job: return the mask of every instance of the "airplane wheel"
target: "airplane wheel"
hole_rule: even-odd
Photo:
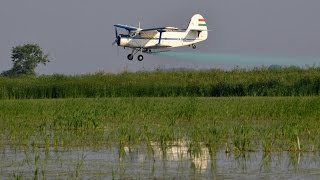
[[[196,49],[196,45],[193,44],[192,47],[194,49]]]
[[[143,55],[139,55],[138,57],[138,61],[143,61],[144,58]]]
[[[129,61],[133,60],[133,56],[134,55],[130,54],[127,56],[128,60],[131,60]]]

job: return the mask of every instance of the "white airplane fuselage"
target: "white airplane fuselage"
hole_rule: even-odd
[[[119,45],[123,47],[136,48],[140,48],[142,47],[148,49],[148,47],[154,47],[156,46],[169,48],[173,48],[185,46],[189,46],[206,40],[208,36],[208,31],[197,31],[189,30],[191,31],[177,32],[162,32],[162,34],[160,43],[159,45],[160,33],[159,31],[155,36],[152,37],[144,36],[137,35],[133,37],[127,36],[123,36],[121,37]]]

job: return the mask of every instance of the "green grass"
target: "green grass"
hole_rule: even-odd
[[[280,151],[318,151],[320,147],[319,138],[320,97],[253,97],[209,98],[178,97],[174,98],[129,98],[64,99],[46,100],[0,100],[0,147],[7,145],[15,147],[52,148],[86,147],[95,148],[118,146],[120,150],[125,146],[133,147],[154,142],[158,142],[164,149],[176,141],[183,140],[187,142],[191,153],[196,153],[200,146],[207,146],[212,153],[227,147],[232,152],[244,152],[260,150],[267,152]]]
[[[320,68],[299,69],[295,68],[285,68],[278,70],[270,70],[263,68],[248,70],[237,69],[230,71],[215,70],[197,71],[179,71],[167,72],[163,71],[130,73],[126,72],[119,74],[111,74],[99,73],[91,75],[79,75],[73,76],[55,75],[32,77],[22,77],[10,78],[0,77],[0,99],[16,99],[63,98],[86,98],[109,97],[179,97],[183,96],[206,97],[237,96],[311,96],[320,95]]]

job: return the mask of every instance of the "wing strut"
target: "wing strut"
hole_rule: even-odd
[[[162,35],[163,31],[159,31],[160,33],[160,35],[158,45],[160,45],[162,39]]]

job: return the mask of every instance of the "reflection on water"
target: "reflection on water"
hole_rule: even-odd
[[[124,156],[119,156],[120,152],[117,148],[93,149],[51,149],[47,151],[44,149],[13,149],[9,147],[2,148],[0,158],[1,162],[0,167],[0,177],[7,178],[32,178],[36,177],[64,178],[72,179],[77,178],[93,178],[124,179],[128,178],[133,179],[155,178],[166,179],[188,179],[192,178],[199,179],[228,178],[243,179],[253,179],[262,178],[281,179],[285,178],[306,179],[320,178],[320,166],[318,153],[294,153],[282,152],[274,153],[252,152],[239,154],[227,153],[222,150],[210,156],[209,150],[205,147],[201,148],[201,152],[194,154],[190,153],[188,146],[186,142],[174,142],[169,146],[164,148],[157,143],[150,143],[151,147],[147,146],[141,146],[133,148],[129,147],[123,147]]]
[[[157,143],[151,143],[153,148],[154,155],[157,159],[169,161],[178,161],[187,160],[191,161],[192,165],[195,169],[196,170],[204,172],[208,169],[210,158],[209,150],[205,147],[201,148],[201,152],[198,153],[200,154],[193,155],[188,151],[187,142],[183,141],[176,141],[178,142],[173,142],[171,146],[168,148],[164,149]]]

